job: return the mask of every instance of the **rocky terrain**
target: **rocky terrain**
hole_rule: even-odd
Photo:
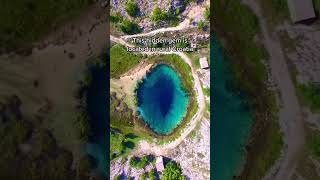
[[[188,179],[195,180],[206,180],[210,179],[210,124],[209,119],[203,119],[198,125],[196,129],[176,148],[174,149],[163,158],[167,159],[172,160],[179,164],[180,164],[183,173]],[[111,162],[111,167],[112,167],[110,171],[112,180],[118,175],[120,175],[124,178],[129,177],[133,177],[137,180],[143,174],[148,172],[153,169],[157,169],[153,163],[149,163],[145,168],[141,169],[132,168],[129,164],[129,160],[131,156],[127,158],[120,158],[116,160]]]

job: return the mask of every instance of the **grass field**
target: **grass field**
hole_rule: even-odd
[[[117,44],[117,45],[112,46],[110,50],[110,60],[111,58],[110,65],[110,77],[113,78],[118,77],[122,74],[126,72],[130,69],[132,68],[140,62],[143,58],[141,55],[139,55],[127,52],[125,48],[122,46]]]
[[[0,8],[0,47],[7,49],[13,49],[28,46],[33,42],[37,40],[42,36],[55,29],[69,18],[78,15],[84,8],[95,2],[92,0],[24,0],[2,0]]]

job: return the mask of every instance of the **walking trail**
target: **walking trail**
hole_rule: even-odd
[[[198,109],[197,113],[193,116],[190,122],[178,138],[166,144],[160,145],[153,143],[151,144],[145,140],[140,141],[139,148],[133,153],[138,154],[154,154],[158,156],[160,155],[164,155],[170,150],[174,148],[180,144],[189,134],[196,126],[201,119],[203,115],[205,108],[205,100],[199,78],[196,72],[193,67],[190,59],[185,53],[181,52],[175,52],[171,51],[169,52],[142,52],[140,53],[148,55],[171,54],[175,54],[179,56],[190,66],[192,74],[194,81],[195,89],[197,93],[197,97]],[[153,35],[157,33],[167,32],[168,30],[173,31],[183,30],[179,27],[189,28],[188,27],[180,24],[177,28],[164,28],[148,33],[140,34],[136,34],[135,37],[146,36]],[[128,43],[122,39],[126,37],[118,38],[111,35],[110,40],[128,47],[134,47],[133,45]]]
[[[278,163],[275,168],[277,170],[274,172],[269,172],[273,175],[268,175],[267,179],[278,180],[284,180],[291,179],[295,171],[299,155],[302,150],[305,141],[304,137],[303,120],[301,112],[301,108],[299,104],[298,99],[295,92],[295,88],[291,79],[285,59],[285,57],[281,47],[280,42],[276,34],[268,32],[268,28],[267,22],[263,15],[259,5],[253,0],[244,0],[243,3],[249,6],[256,15],[259,20],[261,27],[263,38],[264,36],[263,42],[270,56],[271,73],[275,80],[277,85],[280,92],[282,105],[279,112],[279,118],[281,127],[284,134],[285,147],[283,156]]]

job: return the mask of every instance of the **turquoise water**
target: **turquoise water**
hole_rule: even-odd
[[[138,111],[143,119],[153,131],[159,134],[164,135],[171,133],[173,129],[177,127],[182,120],[186,113],[189,100],[187,93],[182,89],[182,83],[180,77],[174,69],[167,65],[162,64],[158,65],[149,72],[137,89]]]
[[[211,146],[213,169],[212,176],[214,180],[232,180],[235,174],[236,176],[244,162],[244,149],[250,130],[253,118],[253,114],[250,109],[247,97],[246,97],[232,86],[233,76],[229,64],[217,42],[218,41],[213,41],[211,50],[213,55],[213,82],[213,90],[212,94],[213,108],[213,122],[211,127],[212,129],[211,137],[213,137],[213,143]]]

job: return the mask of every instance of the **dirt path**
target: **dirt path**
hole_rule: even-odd
[[[251,8],[258,18],[260,23],[263,36],[264,37],[263,42],[270,56],[271,73],[275,80],[281,95],[280,100],[282,105],[279,112],[279,118],[282,130],[284,134],[285,147],[283,156],[280,160],[276,172],[269,172],[271,173],[275,173],[267,177],[273,180],[286,180],[291,178],[294,173],[299,155],[302,150],[303,146],[305,142],[304,135],[304,131],[303,120],[301,112],[301,108],[299,104],[298,99],[295,92],[295,88],[290,76],[283,51],[282,50],[280,42],[276,34],[270,33],[268,31],[268,26],[266,20],[263,15],[259,5],[253,0],[244,0],[243,3],[247,5]]]
[[[191,28],[190,24],[190,20],[189,19],[185,19],[184,21],[177,26],[175,27],[162,28],[146,33],[137,34],[131,35],[126,35],[121,37],[121,38],[126,39],[136,37],[150,36],[160,33],[169,32],[178,31],[189,28],[190,26]]]
[[[197,124],[201,119],[203,115],[205,108],[205,98],[202,89],[200,81],[198,76],[192,65],[191,59],[184,53],[182,52],[175,52],[171,51],[173,52],[142,52],[140,53],[148,55],[167,54],[174,54],[178,55],[191,67],[192,75],[194,79],[195,89],[197,93],[197,100],[199,108],[197,113],[192,117],[192,119],[185,129],[184,129],[182,134],[176,139],[168,144],[160,145],[154,144],[156,143],[151,144],[144,140],[140,142],[139,146],[140,146],[135,152],[135,154],[149,154],[151,153],[157,155],[165,155],[168,151],[169,150],[174,148],[180,144],[189,134],[196,126]],[[122,45],[131,47],[134,46],[126,42],[120,38],[115,37],[111,35],[110,37],[111,41],[113,41],[122,44]],[[166,30],[165,28],[164,31]]]

